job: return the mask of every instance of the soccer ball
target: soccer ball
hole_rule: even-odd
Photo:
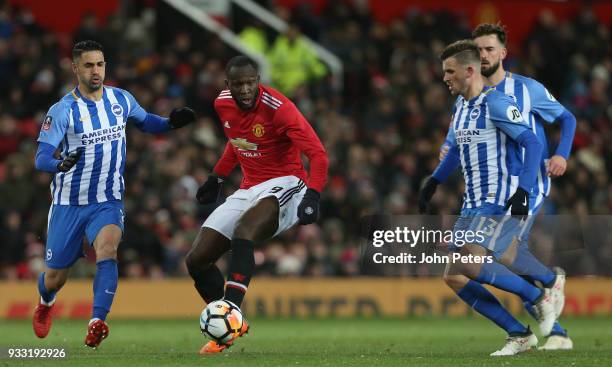
[[[201,314],[200,319],[200,327],[202,334],[220,344],[224,344],[239,336],[240,331],[243,325],[243,316],[239,308],[231,302],[223,300],[217,300],[208,304]]]

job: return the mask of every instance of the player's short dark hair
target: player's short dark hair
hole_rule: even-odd
[[[103,52],[103,48],[101,44],[95,41],[89,40],[84,40],[86,41],[81,41],[75,44],[72,50],[72,56],[73,60],[79,58],[84,52],[93,51],[98,51]]]
[[[440,55],[440,60],[443,61],[451,57],[455,57],[455,58],[461,65],[465,65],[471,63],[475,63],[480,64],[480,56],[478,48],[475,42],[471,40],[466,40],[457,41],[447,46]]]
[[[500,23],[493,24],[491,23],[482,23],[475,28],[472,33],[472,38],[474,39],[478,37],[489,35],[496,35],[501,44],[505,46],[507,39],[507,35],[505,27]]]
[[[226,66],[225,71],[226,75],[228,75],[231,68],[234,67],[238,67],[251,66],[256,71],[258,71],[258,64],[252,59],[248,57],[243,55],[239,55],[234,57],[229,60]]]

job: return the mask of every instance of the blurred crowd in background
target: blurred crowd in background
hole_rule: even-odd
[[[213,100],[224,87],[224,65],[235,52],[212,35],[196,36],[179,28],[159,37],[155,8],[129,3],[102,25],[94,15],[85,16],[79,29],[69,37],[41,29],[28,9],[11,7],[5,3],[0,9],[0,208],[0,279],[32,279],[42,267],[51,175],[33,169],[39,127],[49,107],[75,86],[69,53],[74,41],[93,39],[104,44],[107,63],[106,84],[128,89],[147,111],[167,117],[173,107],[190,105],[200,117],[195,125],[155,137],[129,127],[125,181],[126,229],[119,250],[120,276],[161,278],[187,275],[183,260],[202,222],[212,208],[197,205],[194,196],[221,154],[225,140],[213,107]],[[244,23],[237,31],[247,46],[267,54],[272,65],[273,84],[291,97],[319,135],[330,156],[329,182],[322,196],[320,221],[315,225],[297,227],[259,246],[256,253],[257,274],[296,276],[353,275],[361,274],[361,216],[377,213],[397,215],[417,213],[416,197],[422,180],[436,168],[439,148],[447,131],[452,99],[441,80],[439,53],[447,43],[470,36],[469,20],[450,13],[411,13],[387,24],[377,23],[368,12],[334,0],[322,14],[315,16],[307,7],[274,10],[293,25],[287,34],[274,35],[255,22]],[[553,180],[552,192],[543,210],[546,214],[573,214],[577,219],[588,214],[612,213],[612,128],[612,84],[612,42],[609,29],[587,7],[568,21],[560,22],[545,11],[520,49],[510,49],[505,68],[535,78],[547,86],[554,96],[576,115],[578,123],[573,150],[565,176]],[[571,274],[612,274],[612,246],[605,235],[597,246],[580,251],[581,239],[566,249],[566,242],[541,230],[533,236],[532,246],[545,255],[545,261],[566,267]],[[328,69],[299,42],[300,30],[338,56],[344,63],[344,84],[340,93],[333,89]],[[432,213],[458,214],[463,190],[461,176],[457,174],[434,195]],[[72,274],[85,277],[96,270],[90,253],[84,261],[79,261]],[[238,187],[242,174],[236,169],[224,191],[227,196]],[[284,60],[294,47],[303,47],[298,60]],[[549,127],[553,152],[558,138],[558,126]],[[417,269],[411,273],[426,276],[436,272],[430,269]],[[296,68],[303,68],[302,75],[286,75]],[[282,67],[299,61],[287,71]]]

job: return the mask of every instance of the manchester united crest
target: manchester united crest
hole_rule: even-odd
[[[260,138],[258,137],[262,137],[265,133],[264,125],[257,123],[253,125],[252,130],[254,136]]]

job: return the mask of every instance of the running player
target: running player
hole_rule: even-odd
[[[95,250],[97,270],[93,285],[93,309],[84,344],[95,349],[109,334],[109,328],[105,321],[115,295],[118,280],[117,249],[122,235],[124,223],[123,201],[124,185],[123,175],[126,158],[126,140],[125,129],[129,121],[141,130],[152,133],[160,133],[182,127],[195,121],[195,114],[190,108],[179,108],[172,111],[168,119],[146,112],[128,91],[104,85],[106,62],[101,44],[93,41],[84,41],[76,44],[72,52],[73,70],[78,82],[78,86],[50,108],[41,126],[35,164],[37,169],[55,174],[51,183],[52,204],[49,212],[46,248],[45,269],[38,278],[38,288],[40,300],[33,317],[33,328],[36,335],[42,339],[48,335],[52,324],[51,314],[57,293],[66,282],[69,270],[78,259],[83,256],[82,245],[84,237]],[[53,157],[59,147],[60,159]]]

